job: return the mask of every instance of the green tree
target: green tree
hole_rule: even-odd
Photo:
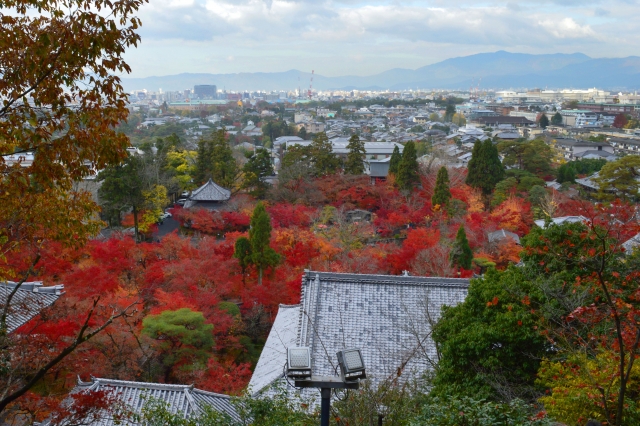
[[[446,208],[448,205],[451,197],[449,177],[448,172],[446,167],[441,167],[438,172],[435,185],[434,192],[432,198],[432,206],[439,205],[443,208]]]
[[[244,237],[240,237],[236,240],[235,247],[233,257],[237,259],[242,270],[243,283],[245,283],[246,271],[247,269],[252,263],[251,243],[248,238]]]
[[[444,118],[444,122],[451,122],[451,121],[453,117],[456,112],[456,110],[455,106],[450,104],[446,106]]]
[[[394,149],[389,162],[389,174],[393,174],[395,177],[397,174],[399,165],[402,159],[402,155],[400,153],[397,143],[394,147]]]
[[[239,176],[240,169],[236,160],[233,155],[233,151],[226,137],[226,132],[222,129],[206,137],[204,137],[198,142],[198,146],[194,179],[198,184],[202,184],[210,178],[215,182],[220,185],[227,188],[233,188]]]
[[[253,196],[260,198],[264,197],[270,185],[265,180],[266,177],[273,175],[274,171],[269,152],[265,149],[256,149],[247,162],[243,167],[243,179],[242,188],[250,191]]]
[[[557,181],[558,183],[562,183],[567,182],[575,183],[576,175],[574,168],[572,163],[565,163],[558,168]]]
[[[553,156],[552,148],[541,139],[536,139],[532,141],[520,140],[511,141],[502,141],[497,145],[498,151],[504,155],[503,165],[508,166],[516,166],[519,170],[524,170],[539,176],[546,176],[552,173],[551,165]]]
[[[366,156],[365,146],[364,141],[360,140],[359,135],[354,135],[350,137],[347,147],[349,151],[344,166],[344,171],[346,174],[357,175],[363,174],[365,170],[364,163]]]
[[[439,122],[440,120],[440,116],[435,112],[434,112],[429,115],[429,121],[434,122]]]
[[[319,177],[335,173],[340,168],[341,162],[339,158],[333,153],[333,145],[329,140],[325,132],[321,132],[314,136],[311,146],[311,155],[313,160],[314,172],[315,176]]]
[[[468,270],[471,269],[473,257],[473,253],[470,247],[466,234],[464,227],[461,225],[457,232],[456,237],[451,253],[451,259],[452,263],[460,267]]]
[[[549,120],[545,113],[542,113],[542,114],[539,120],[539,124],[542,129],[546,129],[549,125]]]
[[[402,156],[402,158],[398,166],[398,171],[396,175],[396,183],[400,189],[409,190],[415,185],[419,183],[418,165],[415,145],[413,141],[409,141],[405,145]]]
[[[269,267],[275,267],[280,261],[280,255],[273,250],[270,246],[271,234],[272,227],[271,226],[270,217],[266,211],[263,204],[259,202],[254,209],[250,222],[249,239],[251,246],[251,263],[258,269],[258,284],[262,285],[263,270]]]
[[[494,190],[496,184],[502,180],[504,176],[504,167],[500,160],[497,148],[489,138],[483,142],[476,141],[472,152],[472,156],[468,164],[468,173],[466,178],[466,182],[469,186],[480,189],[486,197]]]
[[[135,155],[129,155],[122,164],[112,167],[106,168],[98,174],[97,180],[103,183],[98,191],[100,201],[106,214],[113,218],[117,218],[118,224],[120,219],[120,213],[129,209],[133,212],[134,224],[135,240],[139,242],[139,212],[145,208],[147,201],[145,193],[149,188],[144,181],[142,173],[143,169],[142,159]]]
[[[551,120],[551,124],[554,125],[562,125],[563,121],[563,118],[560,112],[556,112],[552,117]]]
[[[143,319],[142,333],[152,339],[163,369],[163,378],[166,383],[170,383],[172,379],[172,373],[176,367],[185,370],[204,368],[214,346],[213,325],[205,323],[205,318],[201,312],[195,312],[187,308],[183,308],[176,311],[165,311],[157,315],[150,315]]]
[[[610,162],[603,166],[599,173],[598,177],[593,179],[597,184],[599,188],[598,196],[602,199],[612,199],[618,196],[622,196],[625,200],[638,198],[638,193],[640,182],[640,156],[634,155],[629,155],[612,162]]]

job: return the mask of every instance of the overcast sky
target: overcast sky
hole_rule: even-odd
[[[140,9],[142,41],[138,48],[127,53],[133,77],[176,74],[184,72],[201,73],[269,72],[296,69],[328,76],[349,75],[369,75],[393,68],[417,68],[452,57],[501,50],[524,53],[568,53],[581,52],[593,57],[619,57],[639,54],[640,38],[640,0],[549,0],[477,1],[467,0],[401,1],[369,0],[151,0]]]

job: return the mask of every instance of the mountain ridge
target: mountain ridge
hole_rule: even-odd
[[[581,53],[564,54],[560,53],[538,55],[503,51],[498,51],[451,58],[415,69],[395,68],[368,76],[349,75],[333,77],[314,74],[313,87],[318,90],[363,89],[377,87],[391,90],[424,89],[468,89],[470,85],[480,85],[481,89],[503,89],[532,87],[569,88],[597,87],[610,90],[635,89],[640,87],[640,57],[632,56],[621,58],[593,58]],[[283,72],[228,73],[224,74],[196,73],[182,73],[174,75],[139,78],[122,77],[123,88],[128,91],[143,89],[156,91],[161,88],[165,91],[191,89],[196,84],[216,84],[219,90],[241,91],[248,90],[295,90],[300,83],[305,91],[312,73],[291,69]]]

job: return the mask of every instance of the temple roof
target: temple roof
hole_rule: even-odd
[[[44,287],[42,282],[26,282],[21,284],[11,300],[7,318],[7,332],[11,333],[37,315],[45,308],[52,305],[64,292],[64,286],[60,285]],[[12,291],[19,285],[15,282],[10,281],[6,282],[0,282],[0,307],[4,308],[7,300]]]

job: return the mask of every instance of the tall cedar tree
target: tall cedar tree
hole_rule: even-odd
[[[406,143],[403,151],[402,158],[398,166],[398,171],[396,177],[396,182],[399,188],[404,190],[408,190],[410,189],[419,182],[418,168],[417,155],[414,142],[411,141]]]
[[[451,195],[449,184],[450,184],[448,174],[447,167],[441,167],[438,172],[433,196],[432,197],[432,206],[439,205],[443,208],[448,206]]]
[[[402,159],[402,155],[400,153],[398,145],[396,144],[395,146],[389,162],[389,174],[393,174],[395,177],[397,174],[399,165]]]
[[[460,267],[468,270],[471,269],[472,262],[473,258],[473,254],[468,241],[464,227],[461,225],[458,230],[451,255],[451,259],[454,264]]]
[[[251,246],[251,263],[258,269],[258,284],[261,285],[262,283],[263,272],[265,268],[276,266],[280,261],[280,256],[270,247],[271,233],[272,228],[269,215],[261,201],[256,205],[251,218],[249,234],[249,239]]]
[[[251,249],[251,243],[248,238],[244,237],[240,237],[236,240],[235,247],[233,257],[238,259],[242,272],[243,284],[245,281],[246,271],[248,267],[252,262]]]
[[[498,150],[489,138],[483,142],[477,141],[474,145],[471,159],[468,165],[468,172],[466,182],[471,187],[480,189],[485,196],[489,195],[494,189],[496,184],[504,178],[504,168],[498,155]]]
[[[198,156],[196,160],[196,170],[194,179],[198,184],[202,184],[210,178],[216,183],[227,188],[233,188],[239,175],[239,168],[236,160],[233,155],[233,151],[226,137],[225,131],[221,129],[213,133],[211,136],[201,139],[198,144]]]
[[[544,112],[540,117],[539,124],[542,129],[546,129],[549,125],[549,119]]]
[[[340,166],[341,161],[333,152],[333,145],[329,140],[325,132],[323,132],[314,136],[311,146],[311,150],[314,166],[314,174],[318,177],[336,173]]]
[[[358,135],[352,135],[347,146],[348,152],[346,161],[344,167],[344,171],[346,174],[357,175],[363,174],[365,170],[364,163],[366,156],[365,146],[364,141],[361,140]]]
[[[106,212],[113,212],[119,218],[121,211],[131,209],[133,214],[134,224],[135,240],[139,241],[139,213],[145,207],[146,201],[144,194],[146,189],[142,175],[143,167],[141,158],[134,155],[129,155],[122,164],[105,169],[99,173],[97,180],[102,183],[98,191],[99,196],[103,207]]]
[[[242,185],[243,189],[247,189],[254,197],[263,198],[270,185],[264,180],[267,176],[271,176],[274,172],[269,153],[266,149],[256,149],[255,153],[251,156],[243,168],[243,181]]]

